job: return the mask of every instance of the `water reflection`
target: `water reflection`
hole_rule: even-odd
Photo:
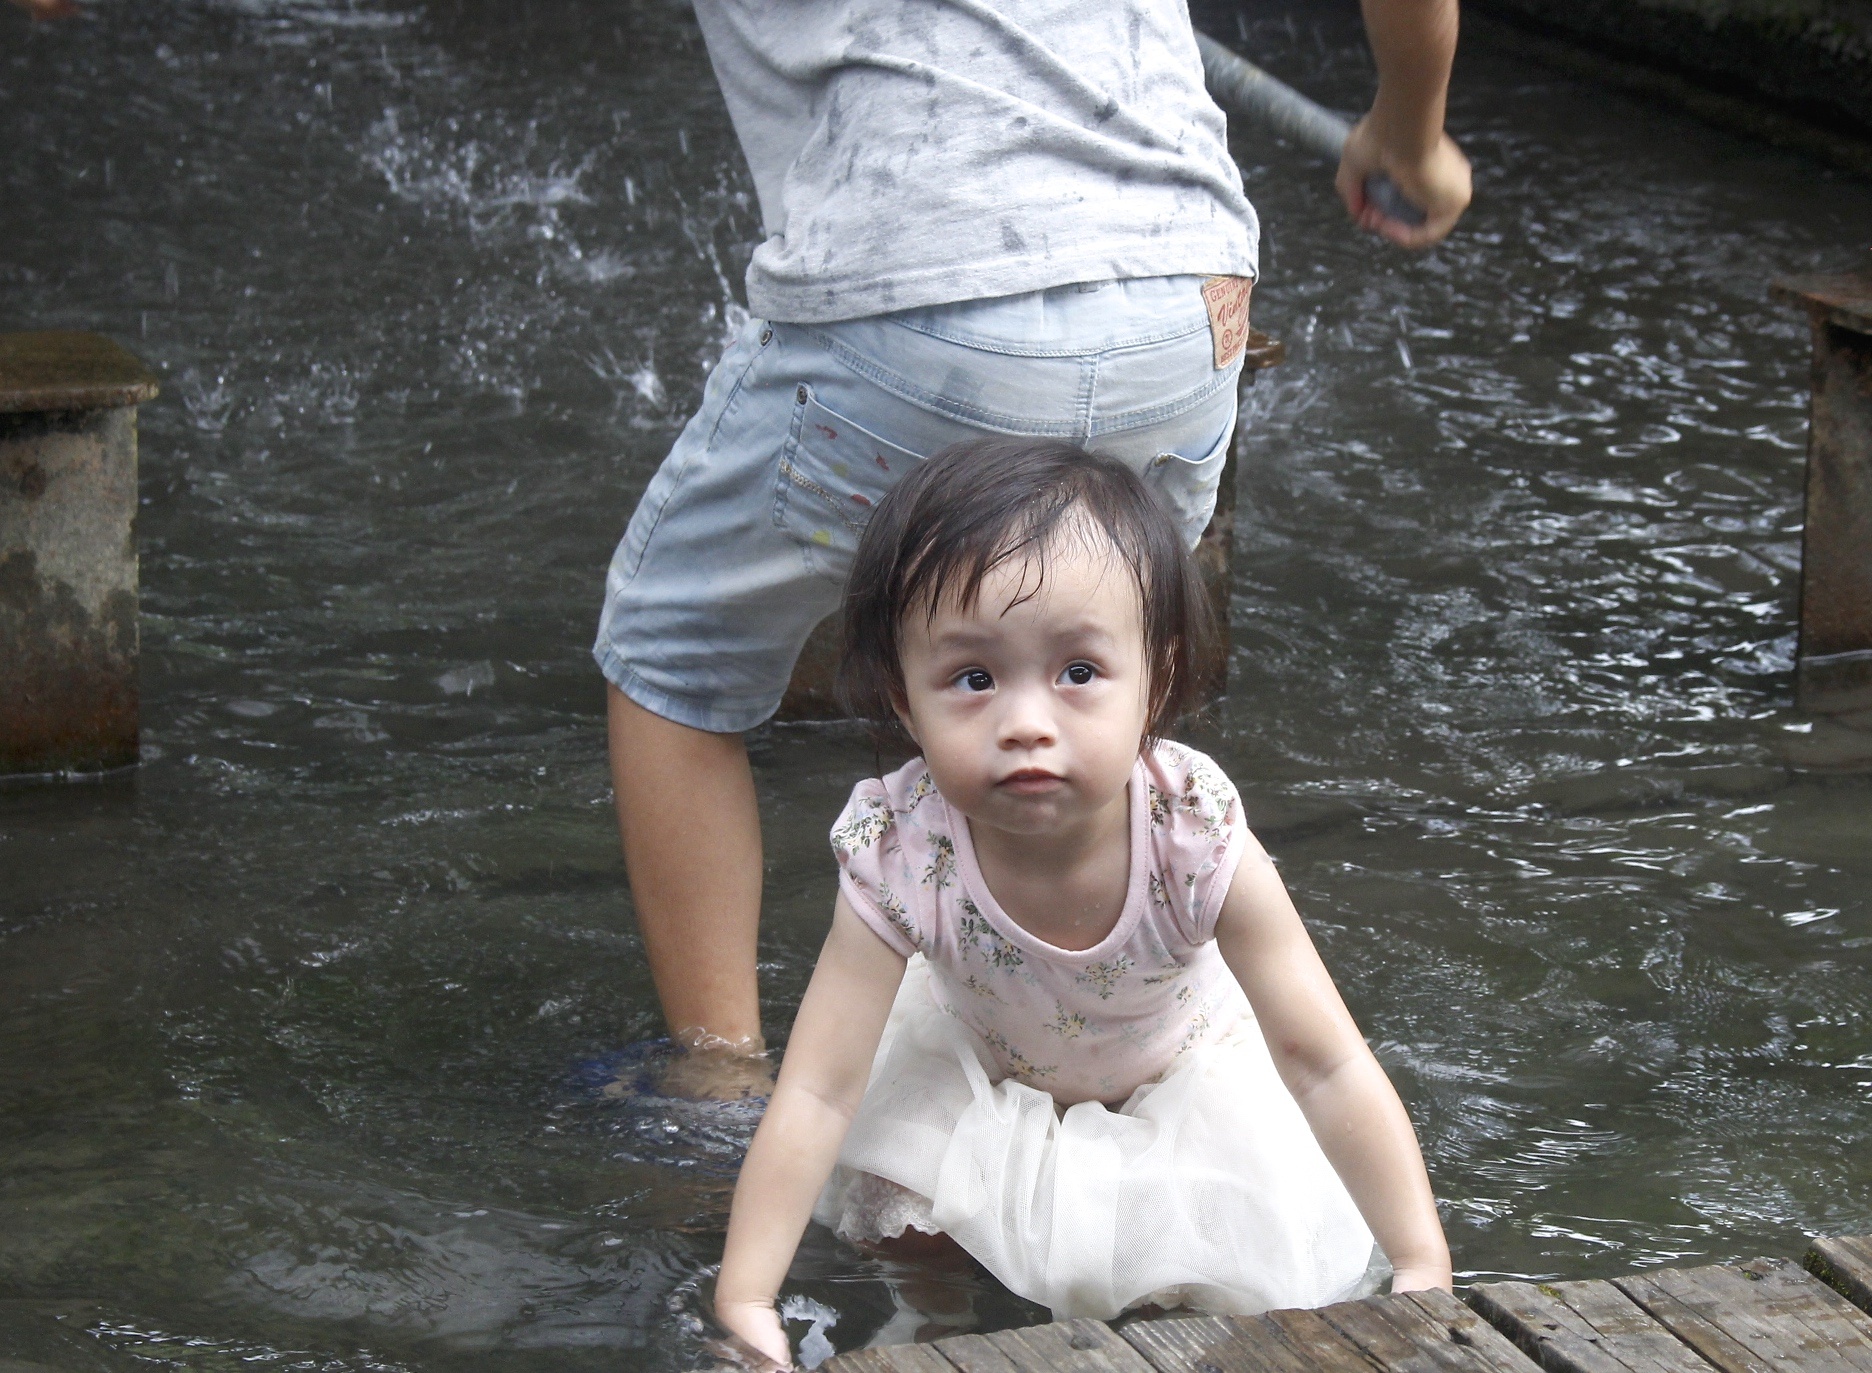
[[[693,1365],[741,1119],[593,1089],[586,1069],[659,1032],[614,849],[590,642],[604,559],[729,329],[757,220],[693,21],[663,0],[530,11],[479,3],[101,2],[83,25],[25,30],[0,57],[12,145],[0,211],[10,321],[112,332],[163,369],[166,395],[142,419],[146,766],[133,783],[0,795],[0,1358],[53,1367],[404,1369]],[[1317,166],[1238,140],[1270,237],[1257,313],[1292,353],[1254,392],[1240,515],[1234,694],[1201,742],[1225,759],[1421,1128],[1463,1270],[1551,1275],[1797,1247],[1805,1230],[1872,1230],[1863,1156],[1872,1136],[1872,920],[1864,898],[1865,780],[1789,769],[1787,744],[1824,736],[1789,710],[1805,370],[1803,328],[1764,299],[1771,272],[1840,266],[1859,251],[1872,194],[1805,164],[1489,53],[1467,53],[1454,118],[1478,163],[1480,200],[1467,231],[1426,260],[1375,252],[1342,229]],[[833,881],[823,830],[872,752],[841,731],[782,730],[755,741],[769,831],[768,1030],[782,1032],[824,928]],[[1367,88],[1354,13],[1266,4],[1235,30],[1270,68],[1349,109]],[[822,1334],[842,1348],[903,1317],[903,1274],[817,1235],[800,1254],[795,1294],[838,1315]],[[958,1278],[953,1305],[989,1326],[1040,1314],[987,1284]]]

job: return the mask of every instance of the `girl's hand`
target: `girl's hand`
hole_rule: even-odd
[[[1429,1265],[1402,1267],[1394,1272],[1391,1289],[1392,1293],[1437,1289],[1451,1291],[1453,1287],[1453,1275],[1448,1266],[1440,1268]]]
[[[792,1369],[791,1349],[780,1320],[771,1303],[747,1302],[717,1302],[716,1315],[731,1337],[729,1352],[758,1373]]]
[[[773,1305],[816,1202],[835,1163],[850,1121],[862,1102],[875,1054],[907,962],[865,924],[841,893],[835,904],[832,926],[797,1015],[776,1086],[740,1169],[713,1298],[721,1323],[761,1361],[753,1368],[791,1368],[790,1348]]]
[[[1394,1292],[1452,1287],[1451,1260],[1410,1118],[1344,1005],[1271,861],[1257,851],[1244,858],[1233,878],[1216,927],[1216,939],[1225,960],[1245,991],[1278,1072],[1394,1269]]]

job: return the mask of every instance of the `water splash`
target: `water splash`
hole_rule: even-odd
[[[809,1329],[797,1342],[799,1363],[808,1369],[816,1368],[836,1353],[826,1332],[838,1323],[839,1313],[834,1309],[808,1297],[792,1294],[783,1298],[778,1308],[783,1322],[809,1322]]]
[[[208,379],[191,367],[178,380],[184,408],[195,428],[205,433],[218,434],[226,427],[237,405],[237,394],[223,374]]]
[[[478,230],[504,222],[513,210],[541,211],[539,225],[551,230],[554,214],[561,206],[592,203],[580,184],[598,156],[590,152],[568,170],[556,161],[541,171],[509,165],[514,153],[525,159],[538,143],[538,123],[529,123],[521,132],[495,124],[483,137],[463,137],[462,119],[452,116],[441,122],[441,134],[407,133],[402,128],[403,114],[393,107],[365,132],[364,161],[381,175],[392,195],[425,208],[463,209]]]
[[[215,7],[268,23],[281,33],[296,34],[308,25],[317,28],[363,30],[385,30],[401,28],[418,19],[417,14],[363,7],[348,0],[331,0],[328,4],[314,0],[214,0]]]
[[[108,1349],[140,1362],[198,1373],[243,1373],[257,1365],[287,1373],[404,1373],[409,1366],[362,1349],[340,1354],[277,1347],[233,1339],[180,1334],[135,1321],[99,1321],[87,1327],[86,1333]]]
[[[492,662],[483,661],[451,669],[436,678],[435,683],[445,694],[471,697],[477,688],[491,686],[497,678]]]

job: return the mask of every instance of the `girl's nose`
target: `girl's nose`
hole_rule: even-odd
[[[1050,693],[1042,690],[1016,688],[1001,694],[1002,710],[999,723],[999,744],[1004,749],[1031,749],[1050,746],[1057,742],[1058,734],[1057,724],[1048,699]]]

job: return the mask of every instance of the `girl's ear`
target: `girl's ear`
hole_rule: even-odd
[[[891,705],[903,730],[920,750],[921,744],[911,714],[907,697],[901,688],[893,687],[890,691]]]

